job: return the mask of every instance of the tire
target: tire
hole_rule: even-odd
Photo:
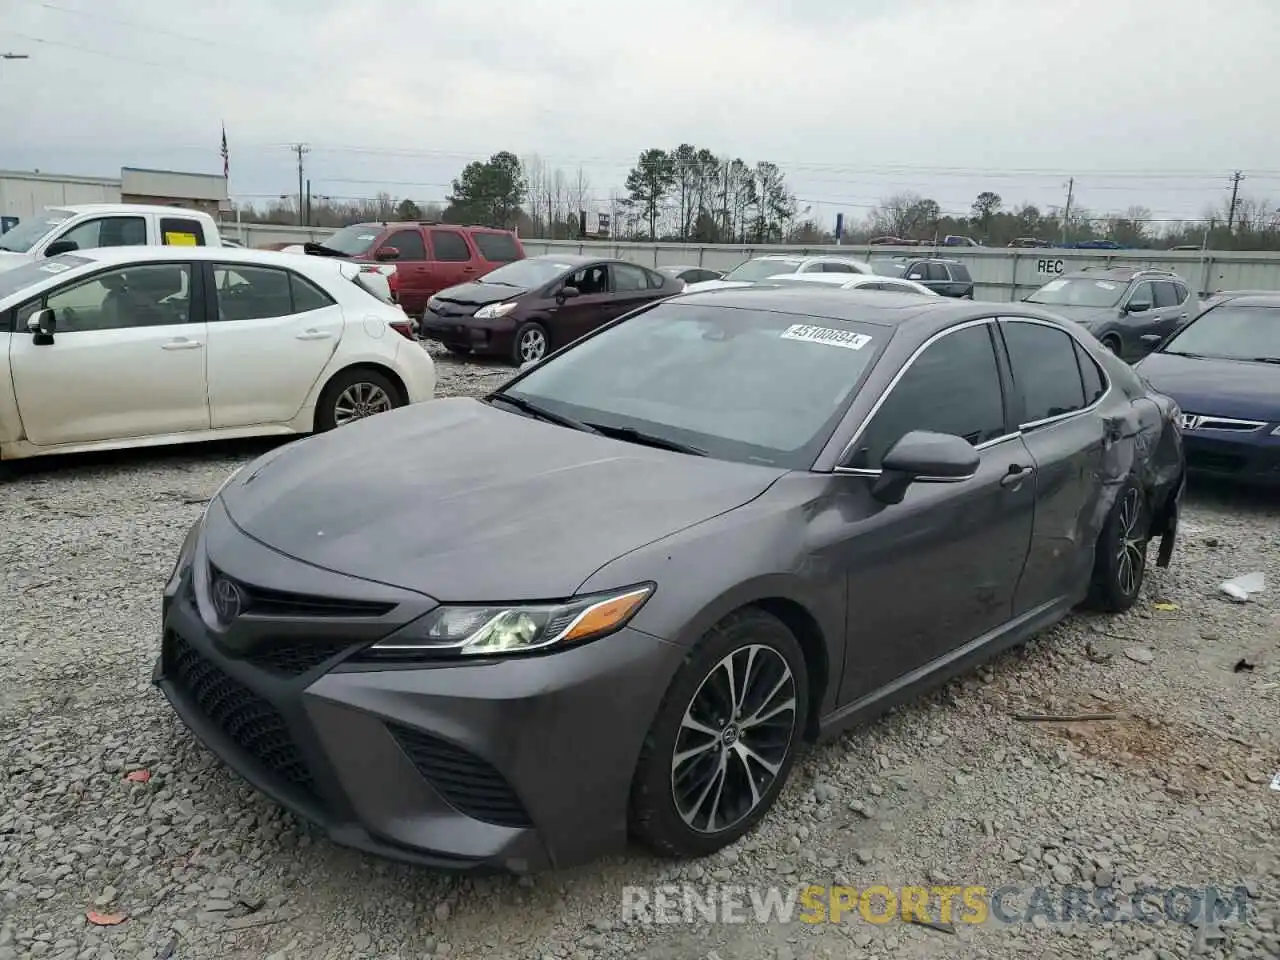
[[[1119,358],[1122,354],[1122,344],[1119,338],[1113,334],[1109,334],[1102,339],[1102,344],[1115,355]]]
[[[632,784],[628,821],[629,833],[658,855],[681,858],[705,856],[731,844],[753,828],[768,812],[784,786],[803,735],[808,705],[808,679],[803,653],[793,633],[775,616],[755,608],[744,608],[714,626],[689,653],[665,695],[643,745]],[[730,662],[736,672],[734,689],[740,691],[738,717],[765,714],[758,724],[721,723],[714,713],[726,703]],[[684,724],[687,710],[696,719],[705,718],[717,735],[702,735]],[[766,758],[774,768],[771,781],[766,767],[746,758],[749,749]],[[743,683],[749,666],[754,683]],[[712,819],[718,802],[719,823]],[[687,755],[677,763],[677,750]],[[777,708],[789,702],[789,710]]]
[[[1138,598],[1145,574],[1150,533],[1151,514],[1146,495],[1135,477],[1130,477],[1122,488],[1104,524],[1096,546],[1094,568],[1086,603],[1089,608],[1109,613],[1121,613],[1131,608]]]
[[[324,432],[353,421],[405,405],[406,401],[399,387],[385,374],[369,368],[359,367],[341,371],[325,386],[317,405],[315,424],[316,432]]]
[[[535,322],[527,322],[519,327],[514,337],[512,359],[517,367],[527,362],[541,360],[550,351],[549,338],[546,330],[542,325]]]
[[[446,350],[451,354],[459,356],[466,356],[471,354],[471,349],[467,347],[445,344]]]

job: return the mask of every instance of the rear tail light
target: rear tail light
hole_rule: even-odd
[[[395,331],[410,340],[415,340],[412,322],[406,318],[404,321],[394,321],[389,324]]]

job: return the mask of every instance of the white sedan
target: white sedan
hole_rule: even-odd
[[[750,259],[740,264],[718,279],[686,284],[685,292],[692,292],[748,286],[778,274],[797,275],[815,275],[830,274],[847,278],[853,275],[874,275],[874,269],[868,262],[852,258],[833,255],[822,255],[812,256],[789,254],[771,254]]]
[[[366,416],[433,398],[435,364],[414,337],[408,317],[363,286],[359,265],[332,259],[234,248],[113,247],[59,255],[0,274],[0,460],[110,448],[126,448],[263,435],[291,435],[326,430]]]
[[[761,282],[762,285],[811,285],[816,284],[837,287],[841,289],[873,290],[923,295],[935,297],[940,295],[921,284],[911,280],[873,275],[859,275],[851,277],[844,275],[825,273],[807,273],[805,274],[784,274],[772,276]]]

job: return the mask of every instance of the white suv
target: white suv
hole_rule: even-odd
[[[691,292],[747,286],[783,274],[823,273],[854,274],[875,274],[874,268],[868,263],[857,259],[828,255],[812,256],[776,254],[753,258],[742,263],[728,272],[720,279],[691,284],[686,287],[686,292]]]

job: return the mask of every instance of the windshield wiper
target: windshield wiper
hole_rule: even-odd
[[[482,278],[476,282],[481,282],[487,285],[492,285],[516,288],[519,288],[519,285],[504,281],[495,281]]]
[[[586,426],[604,435],[617,439],[666,450],[697,456],[708,456],[707,452],[699,448],[657,435],[644,432],[630,426],[613,426],[591,423],[586,424]]]
[[[1209,359],[1205,355],[1197,353],[1191,352],[1172,350],[1165,350],[1161,352],[1167,355],[1172,355],[1198,359]]]
[[[1280,357],[1254,357],[1250,358],[1252,362],[1256,362],[1274,364],[1280,364]]]
[[[563,415],[555,413],[525,399],[505,394],[494,394],[487,398],[487,402],[501,401],[535,418],[583,432],[594,433],[601,432],[593,426]]]

